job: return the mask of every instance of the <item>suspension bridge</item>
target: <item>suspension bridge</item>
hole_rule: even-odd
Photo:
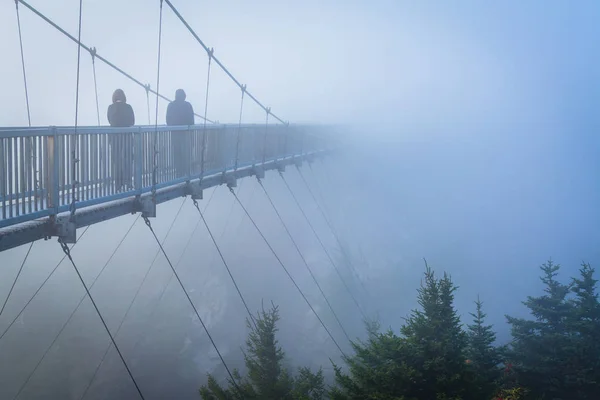
[[[130,214],[136,214],[143,219],[169,264],[175,278],[233,382],[233,376],[189,294],[152,226],[152,218],[157,217],[157,205],[182,197],[190,198],[198,214],[198,222],[206,227],[250,320],[255,320],[198,203],[207,189],[223,185],[227,187],[303,300],[342,355],[342,348],[320,316],[234,190],[240,179],[256,177],[269,203],[340,328],[346,341],[350,338],[285,221],[262,181],[268,171],[278,173],[302,215],[360,314],[365,315],[360,303],[346,281],[337,262],[323,241],[285,177],[286,166],[297,168],[304,183],[344,256],[344,263],[356,277],[353,265],[328,217],[303,173],[303,165],[331,154],[339,147],[334,127],[315,125],[297,125],[286,122],[262,103],[233,75],[200,38],[170,0],[160,0],[160,20],[158,30],[157,76],[155,89],[137,79],[81,41],[83,0],[79,5],[79,32],[76,38],[24,0],[15,0],[28,121],[28,127],[0,127],[0,252],[20,246],[29,246],[0,310],[0,319],[36,242],[56,238],[66,257],[73,266],[86,293],[76,308],[87,298],[91,301],[140,398],[145,398],[145,394],[107,324],[90,291],[98,276],[91,284],[83,279],[71,250],[91,225]],[[77,87],[74,126],[31,127],[25,53],[21,31],[20,10],[28,10],[75,43],[77,50]],[[171,100],[160,93],[161,40],[163,14],[167,9],[175,15],[195,39],[206,54],[208,66],[204,113],[196,114],[202,124],[186,126],[166,126],[158,124],[158,102]],[[95,92],[99,126],[78,126],[80,60],[82,51],[92,57],[96,85],[95,61],[102,62],[127,78],[146,92],[148,103],[148,120],[151,120],[150,98],[155,98],[155,124],[120,127],[100,126],[97,87]],[[238,123],[222,124],[207,118],[210,93],[211,65],[222,69],[241,91]],[[244,100],[253,102],[264,111],[265,124],[244,124]],[[0,335],[0,341],[12,327],[54,272],[55,267]],[[73,315],[74,311],[13,397],[18,397]],[[174,140],[184,144],[182,153],[175,150]],[[130,228],[111,256],[130,232]]]

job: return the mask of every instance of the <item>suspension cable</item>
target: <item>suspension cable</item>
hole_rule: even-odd
[[[71,170],[71,195],[70,214],[69,221],[74,224],[75,218],[76,208],[78,184],[77,177],[78,179],[78,165],[79,161],[78,157],[79,151],[78,144],[79,146],[79,139],[77,130],[78,126],[79,97],[80,75],[81,46],[77,46],[77,60],[76,83],[75,106],[75,119],[74,124],[75,132],[73,136],[71,136],[71,163],[72,161]],[[78,41],[81,41],[82,19],[82,6],[83,0],[79,0],[79,7],[78,30]]]
[[[236,155],[235,162],[234,171],[237,171],[239,162],[239,148],[241,137],[241,126],[243,110],[244,100],[244,96],[246,92],[246,85],[242,85],[241,88],[241,99],[239,116],[239,120],[237,133],[236,146]]]
[[[0,316],[1,316],[9,300],[15,286],[26,262],[33,246],[33,244],[36,242],[32,242],[29,247],[21,264],[19,269],[13,282],[6,298],[0,310]]]
[[[157,163],[158,149],[158,122],[159,100],[157,96],[156,100],[155,115],[155,129],[153,142],[153,159],[152,182],[151,195],[152,193],[152,200],[155,206],[156,206]],[[163,0],[160,0],[159,28],[158,37],[157,71],[157,93],[160,87],[160,75],[161,53],[162,31],[163,4]]]
[[[26,106],[27,110],[28,124],[31,128],[31,122],[30,105],[29,101],[27,80],[25,63],[23,45],[22,34],[18,1],[15,0],[17,21],[18,30],[19,38],[21,59],[23,78],[24,83]]]
[[[99,127],[101,125],[100,118],[99,102],[98,89],[97,83],[96,66],[95,62],[96,56],[96,48],[94,47],[90,49],[90,53],[92,61],[93,78],[94,84],[95,99],[97,115],[97,121]]]
[[[254,325],[255,329],[258,329],[253,315],[249,308],[243,295],[231,271],[227,262],[224,257],[222,252],[203,214],[200,209],[196,200],[194,198],[193,203],[199,214],[207,230],[224,265],[229,275],[240,298],[251,320]]]
[[[179,12],[173,5],[170,0],[164,0],[178,18],[207,53],[209,52],[209,49],[199,37]],[[215,61],[218,65],[241,90],[243,86],[230,72],[217,57],[213,57]],[[248,96],[261,108],[266,111],[266,107],[254,96],[248,91]],[[285,124],[285,122],[274,114],[271,115],[280,122]]]
[[[230,191],[233,195],[259,234],[270,250],[293,284],[299,292],[303,298],[330,338],[335,345],[343,356],[345,356],[345,354],[327,327],[317,313],[310,302],[296,282],[282,261],[273,248],[260,229],[243,204],[239,199],[234,190],[230,187]]]
[[[150,100],[149,96],[150,90],[150,84],[146,84],[144,87],[145,89],[147,101],[147,106],[148,122],[149,127],[151,124],[151,117]]]
[[[35,367],[21,386],[14,398],[17,399],[37,370],[60,336],[81,306],[87,295],[88,294],[84,294],[79,301],[77,305],[71,313],[66,321],[56,335],[51,343],[46,349],[42,356],[39,360]],[[92,282],[89,288],[91,290],[110,262],[127,237],[138,220],[140,216],[139,213],[125,234],[115,248],[101,269]],[[85,395],[85,391],[82,397]]]
[[[341,329],[344,335],[348,341],[352,341],[351,340],[348,334],[333,308],[324,292],[321,287],[313,272],[301,251],[296,241],[293,237],[281,215],[279,211],[273,202],[271,197],[264,186],[262,180],[257,178],[259,183],[272,207],[280,221],[296,250],[317,287]]]
[[[25,64],[23,43],[19,9],[17,0],[15,2],[19,39],[21,60],[23,77],[25,96],[28,122],[28,126],[31,127],[31,120],[30,105],[29,101],[26,68]],[[15,286],[19,278],[33,246],[34,242],[32,242],[29,247],[9,291],[0,311],[0,316],[1,316],[9,300]],[[37,195],[37,185],[38,187],[37,179],[38,173],[36,169],[34,176],[36,181],[36,197]]]
[[[325,208],[325,213],[331,215],[327,208],[327,203],[323,194],[323,190],[321,189],[321,185],[319,185],[319,181],[317,177],[317,173],[314,170],[311,163],[308,163],[308,165],[313,177],[318,195],[321,200],[324,210]],[[369,265],[364,255],[362,245],[360,241],[356,245],[356,246],[363,265],[368,267]],[[330,179],[326,169],[324,169],[325,173],[325,177],[329,186],[332,186],[331,179]],[[361,280],[361,285],[366,291],[365,287]],[[322,157],[321,159],[321,165],[324,165]],[[330,223],[333,227],[333,221],[332,223],[330,219]]]
[[[342,254],[345,259],[347,264],[355,277],[362,287],[364,291],[368,294],[367,290],[355,269],[344,247],[341,242],[337,233],[329,221],[321,206],[313,192],[299,167],[297,167],[300,176],[317,207],[330,230],[336,240]]]
[[[271,110],[270,107],[267,107],[266,114],[266,118],[264,134],[263,143],[263,157],[262,162],[264,166],[266,159],[266,155],[267,135],[268,125],[270,110]]]
[[[192,301],[186,289],[181,280],[156,234],[154,231],[150,221],[147,217],[143,217],[146,224],[150,230],[161,250],[167,260],[172,271],[187,299],[204,329],[207,335],[226,370],[231,380],[231,383],[235,385],[237,390],[240,390],[235,380],[233,375],[230,370],[208,329],[201,317],[196,307]]]
[[[159,293],[158,299],[155,303],[154,307],[147,320],[152,321],[155,313],[165,293],[167,288],[172,280],[173,276],[172,273],[167,283],[162,289],[160,295]],[[180,257],[176,263],[174,268],[177,268],[192,241],[192,239],[200,224],[200,220],[198,220],[192,232],[189,237],[187,242],[182,252]],[[216,191],[216,186],[212,192],[207,203],[204,208],[205,213],[212,200]],[[131,353],[134,355],[141,338],[141,335],[139,335],[132,348]],[[147,330],[145,328],[141,330],[143,332]],[[158,249],[157,253],[161,251]]]
[[[1,341],[6,334],[14,324],[20,317],[25,310],[34,299],[62,263],[66,257],[66,255],[61,258],[61,259],[55,266],[50,273],[40,285],[19,312],[0,335],[0,339]],[[71,251],[75,246],[81,239],[87,231],[91,225],[88,225],[84,230],[80,236],[76,243],[71,246]]]
[[[144,399],[144,397],[137,382],[134,377],[115,340],[108,327],[87,286],[82,276],[71,255],[70,250],[67,244],[59,240],[59,242],[65,254],[69,259],[75,270],[86,292],[87,296],[90,300],[106,331],[110,338],[112,343],[115,348],[129,375],[141,399]]]
[[[143,278],[125,312],[115,332],[114,336],[117,337],[120,332],[123,325],[137,298],[140,293],[142,288],[148,277],[151,270],[154,265],[160,251],[157,251],[150,265],[146,271]],[[81,398],[82,399],[84,398],[87,392],[91,387],[98,373],[106,358],[111,347],[110,342],[96,368],[92,377]],[[175,216],[172,221],[162,242],[164,245],[185,203],[186,199],[185,196]]]
[[[355,304],[364,319],[366,319],[366,316],[358,302],[356,298],[352,293],[348,285],[337,267],[330,254],[323,242],[317,233],[314,227],[310,221],[304,210],[293,191],[289,185],[283,174],[280,171],[280,176],[281,176],[287,188],[293,199],[311,230],[322,248],[328,259],[349,295]]]
[[[91,48],[87,46],[70,34],[39,11],[30,5],[24,0],[16,0],[57,30],[65,36],[90,53]],[[101,55],[96,54],[96,57],[107,65],[127,78],[144,89],[145,85],[142,82],[115,65]],[[150,90],[151,93],[168,102],[172,101],[171,99],[159,93],[158,91]],[[204,116],[197,114],[194,115],[204,119]],[[215,123],[209,119],[208,122]]]
[[[212,60],[214,52],[214,48],[213,50],[212,47],[208,53],[209,59],[208,58],[207,79],[206,87],[205,102],[204,115],[206,116],[207,114],[209,95],[210,77]],[[201,183],[204,177],[205,167],[205,155],[207,138],[206,137],[206,118],[203,124],[203,130],[201,152],[201,168],[200,181]]]

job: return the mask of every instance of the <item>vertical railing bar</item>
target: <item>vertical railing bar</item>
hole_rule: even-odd
[[[17,197],[16,201],[19,203],[17,207],[17,216],[26,214],[25,205],[26,197],[26,183],[25,160],[24,138],[20,137],[17,139],[18,151],[18,161],[17,166],[18,178],[19,186],[17,191],[17,195],[22,195]]]
[[[14,214],[13,205],[13,198],[12,194],[14,193],[13,182],[13,139],[11,136],[8,141],[8,165],[9,171],[8,180],[9,188],[8,192],[9,204],[9,217],[12,218]]]
[[[40,142],[40,162],[39,179],[41,192],[40,195],[40,205],[42,210],[46,210],[47,206],[46,198],[45,194],[51,189],[48,188],[46,176],[48,168],[47,167],[47,162],[48,158],[47,154],[47,137],[40,136],[39,140]]]
[[[40,170],[39,161],[41,155],[39,147],[39,137],[41,136],[36,135],[31,138],[32,146],[32,164],[33,168],[32,175],[32,186],[33,194],[32,198],[33,206],[33,210],[29,212],[35,211],[35,212],[39,211],[39,203],[40,184],[38,175]]]
[[[5,139],[0,137],[0,195],[2,198],[2,218],[6,220],[6,195],[7,197],[6,190],[6,168],[7,158],[5,152]]]

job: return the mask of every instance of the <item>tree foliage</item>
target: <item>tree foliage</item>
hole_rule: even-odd
[[[276,338],[277,326],[279,319],[279,312],[278,307],[274,306],[265,312],[264,308],[252,321],[246,321],[250,331],[246,343],[246,350],[244,356],[247,375],[243,378],[236,369],[232,374],[234,379],[228,379],[229,387],[224,389],[213,376],[209,374],[207,384],[201,387],[200,392],[201,397],[206,400],[260,400],[282,400],[286,399],[295,400],[319,400],[324,399],[325,390],[322,369],[315,373],[304,367],[300,368],[296,380],[283,365],[285,355]]]

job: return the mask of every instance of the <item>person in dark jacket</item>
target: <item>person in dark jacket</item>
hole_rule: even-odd
[[[193,152],[191,148],[191,131],[187,130],[185,131],[175,131],[171,132],[171,142],[173,158],[178,177],[183,177],[190,173],[191,157],[190,157]],[[186,101],[186,94],[183,89],[178,89],[175,94],[175,100],[170,103],[167,108],[166,119],[167,125],[174,126],[178,126],[185,125],[189,126],[195,124],[193,107],[190,103]]]
[[[115,183],[115,191],[126,191],[133,188],[132,182],[133,174],[133,132],[110,134],[109,141],[111,148],[111,175]],[[126,101],[126,97],[122,89],[118,89],[113,92],[112,102],[107,111],[107,117],[111,127],[132,127],[135,123],[135,117],[132,107]]]

